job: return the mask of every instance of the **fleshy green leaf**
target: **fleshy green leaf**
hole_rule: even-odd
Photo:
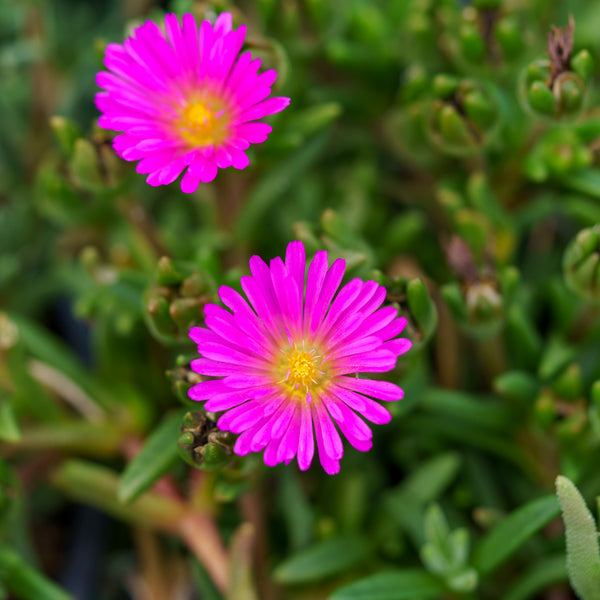
[[[0,398],[0,439],[9,442],[14,442],[20,440],[21,434],[17,420],[12,407],[7,398]]]
[[[328,131],[323,131],[312,138],[280,164],[277,170],[271,172],[268,177],[264,177],[254,188],[253,192],[248,198],[244,206],[237,223],[236,238],[245,240],[250,238],[256,226],[274,202],[286,193],[303,174],[306,170],[321,154],[325,149],[328,138]]]
[[[316,581],[335,574],[342,572],[365,559],[368,553],[368,544],[365,540],[353,535],[347,535],[334,538],[316,544],[292,556],[277,567],[274,572],[274,577],[279,583],[292,584]]]
[[[165,419],[152,433],[148,438],[143,448],[127,466],[121,475],[118,496],[122,502],[131,502],[146,490],[175,463],[179,455],[177,445],[183,412],[177,411]]]
[[[534,597],[537,593],[552,584],[561,582],[567,580],[567,575],[566,560],[564,554],[545,558],[534,564],[522,577],[517,580],[515,584],[506,595],[504,600],[527,600]]]
[[[489,573],[499,566],[532,536],[560,513],[560,507],[556,496],[550,495],[535,500],[517,509],[497,525],[480,542],[475,549],[473,557],[473,566],[483,574]]]
[[[16,597],[22,600],[72,600],[72,596],[52,582],[27,563],[16,553],[11,549],[5,546],[0,546],[0,579],[5,587]]]
[[[600,552],[598,544],[598,535],[594,519],[581,495],[573,483],[566,477],[558,476],[556,480],[556,488],[562,511],[565,527],[567,551],[567,566],[571,585],[582,600],[600,600]]]
[[[401,494],[415,499],[420,503],[425,504],[435,500],[456,476],[460,467],[460,458],[458,454],[453,452],[449,452],[435,457],[424,464],[408,478],[403,483],[394,493],[394,495]]]
[[[416,569],[408,569],[381,573],[362,579],[338,589],[327,600],[419,600],[438,599],[446,591],[444,586],[434,577],[422,570]]]

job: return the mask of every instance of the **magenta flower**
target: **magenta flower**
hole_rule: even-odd
[[[252,143],[264,142],[272,128],[259,120],[288,106],[290,99],[283,97],[268,97],[277,75],[273,69],[259,74],[260,59],[252,59],[249,51],[239,55],[246,35],[246,27],[242,25],[233,31],[231,13],[222,13],[213,26],[207,19],[198,26],[192,14],[184,14],[181,25],[174,14],[165,15],[165,33],[151,20],[143,24],[122,44],[111,44],[107,46],[104,62],[108,70],[96,74],[97,85],[107,91],[96,93],[96,104],[102,115],[98,121],[101,128],[124,132],[114,138],[114,148],[118,155],[129,161],[139,161],[136,171],[148,175],[147,182],[154,186],[170,184],[185,170],[181,183],[182,192],[194,192],[201,182],[213,181],[219,168],[244,168],[250,163],[245,151]]]
[[[359,415],[376,424],[388,423],[391,418],[389,411],[373,399],[392,401],[403,398],[403,390],[393,383],[356,377],[359,372],[385,372],[394,368],[398,357],[412,346],[410,340],[396,337],[405,327],[406,319],[397,317],[397,310],[390,306],[379,309],[386,295],[386,289],[373,281],[352,280],[338,291],[345,269],[345,262],[338,258],[329,268],[327,252],[318,251],[305,274],[305,250],[301,241],[288,244],[285,261],[278,257],[268,265],[256,255],[250,259],[251,276],[242,276],[241,283],[249,302],[233,289],[223,286],[219,291],[220,298],[230,311],[216,304],[205,305],[206,327],[192,327],[189,334],[203,357],[192,361],[192,369],[202,375],[214,377],[189,389],[191,399],[206,402],[205,407],[208,412],[225,412],[218,420],[218,428],[240,434],[233,449],[239,456],[264,449],[264,462],[271,466],[297,458],[300,469],[307,470],[313,458],[315,436],[321,464],[327,473],[336,474],[344,450],[338,429],[356,449],[367,452],[372,446],[372,432]]]

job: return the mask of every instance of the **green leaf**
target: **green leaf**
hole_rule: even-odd
[[[598,544],[598,535],[594,519],[581,495],[573,483],[566,477],[558,476],[556,480],[556,489],[562,510],[562,514],[565,525],[567,552],[567,565],[570,583],[579,597],[583,600],[600,600],[600,552]]]
[[[195,589],[203,600],[223,600],[223,598],[216,588],[212,580],[200,562],[193,556],[191,561],[193,581]]]
[[[313,540],[315,519],[314,508],[308,500],[298,480],[296,473],[289,469],[284,469],[280,473],[277,502],[285,523],[287,536],[291,550],[298,550],[306,546]]]
[[[236,239],[247,240],[252,237],[253,230],[273,203],[290,189],[306,170],[321,154],[325,150],[328,137],[328,131],[324,131],[305,143],[302,147],[280,163],[277,169],[271,170],[268,175],[264,176],[254,188],[239,216],[236,228]]]
[[[143,448],[127,466],[121,475],[118,496],[121,502],[130,502],[135,499],[146,490],[175,463],[179,455],[177,443],[180,432],[180,426],[184,411],[177,411],[166,418],[152,433],[148,438]]]
[[[505,430],[510,423],[511,417],[506,406],[489,397],[475,395],[460,391],[438,388],[430,388],[426,393],[422,401],[423,407],[433,414],[458,418],[470,425],[478,428],[498,429]]]
[[[274,577],[279,583],[292,584],[316,581],[342,572],[365,559],[369,550],[366,540],[354,535],[344,535],[318,543],[292,556],[277,567],[274,572]]]
[[[105,406],[111,403],[111,398],[98,384],[74,353],[57,338],[44,328],[20,315],[10,313],[9,317],[18,327],[20,337],[30,353],[40,361],[53,367],[60,372],[87,393],[93,401],[101,406]]]
[[[255,539],[254,528],[250,523],[242,523],[236,530],[230,542],[230,551],[229,588],[227,596],[227,600],[260,600],[254,582],[253,555],[252,551]]]
[[[117,499],[117,491],[119,487],[119,477],[113,470],[90,462],[76,459],[71,459],[63,463],[52,472],[51,479],[52,483],[67,496],[79,502],[93,506],[120,519],[142,525],[146,527],[172,530],[178,524],[185,514],[186,508],[177,500],[156,494],[150,491],[135,500],[130,504],[124,504]]]
[[[7,398],[0,398],[0,439],[9,442],[15,442],[19,440],[21,436],[21,434],[18,423],[11,404]]]
[[[408,569],[380,573],[362,579],[338,589],[327,600],[418,600],[439,599],[446,591],[444,586],[433,576],[420,569]]]
[[[490,531],[479,543],[475,549],[473,557],[473,566],[483,574],[489,573],[499,566],[532,536],[560,513],[560,509],[557,498],[553,495],[549,495],[535,500],[517,509]]]
[[[11,549],[5,546],[0,546],[0,579],[5,587],[20,600],[73,600],[70,595],[36,570]]]
[[[439,455],[423,464],[419,469],[412,474],[392,493],[396,496],[400,495],[407,496],[422,504],[426,504],[436,499],[457,475],[461,464],[459,453],[449,452],[444,454]]]
[[[506,595],[504,600],[527,600],[536,596],[537,593],[547,588],[549,585],[561,582],[566,581],[567,577],[566,559],[564,554],[557,555],[545,558],[536,563],[519,578],[514,585]]]

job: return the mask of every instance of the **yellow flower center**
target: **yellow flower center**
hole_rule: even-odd
[[[320,370],[322,359],[312,350],[307,351],[294,346],[289,352],[285,353],[280,365],[280,373],[283,376],[281,382],[290,393],[295,393],[305,397],[306,393],[313,390],[320,385],[324,375],[324,372]]]
[[[201,147],[220,144],[227,138],[229,122],[224,103],[214,100],[202,100],[188,104],[184,110],[177,124],[177,128],[183,140],[192,147]]]

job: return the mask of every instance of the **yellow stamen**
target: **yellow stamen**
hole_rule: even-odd
[[[285,353],[280,366],[280,372],[283,376],[281,382],[286,387],[289,392],[297,393],[304,397],[306,393],[314,391],[320,384],[323,378],[324,373],[320,370],[321,366],[321,357],[315,354],[314,350],[307,351],[294,346],[289,352]]]
[[[194,102],[187,105],[177,125],[181,137],[192,147],[201,147],[220,144],[227,138],[229,122],[225,108],[221,102],[207,100]]]

